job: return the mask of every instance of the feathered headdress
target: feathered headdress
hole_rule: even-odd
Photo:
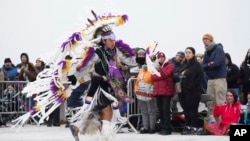
[[[112,29],[113,27],[117,27],[124,24],[128,19],[128,15],[114,15],[110,14],[106,15],[97,15],[92,9],[91,11],[92,15],[93,13],[94,19],[87,18],[88,23],[89,22],[84,29],[82,29],[79,31],[74,33],[65,41],[61,44],[61,50],[54,56],[60,56],[53,59],[50,59],[54,62],[58,62],[68,54],[69,54],[74,57],[77,53],[76,54],[75,48],[78,46],[88,46],[93,47],[97,46],[102,45],[101,39],[105,37],[104,35],[109,36],[110,39],[111,35],[113,39],[115,39],[115,35],[113,34]]]

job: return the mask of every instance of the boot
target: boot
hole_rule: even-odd
[[[110,121],[104,120],[102,120],[102,127],[101,132],[100,141],[114,141],[115,131],[114,133],[112,126],[111,128],[111,124]]]
[[[198,128],[194,127],[191,127],[188,133],[188,135],[198,135]]]
[[[191,129],[191,127],[189,126],[185,126],[182,132],[181,131],[181,135],[185,135],[189,134],[189,133]]]

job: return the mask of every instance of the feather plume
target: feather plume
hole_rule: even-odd
[[[122,41],[123,40],[118,40],[118,42],[117,40],[115,44],[116,46],[124,55],[128,57],[135,56],[134,52],[130,46]]]
[[[87,47],[86,51],[83,55],[82,57],[82,61],[80,63],[77,67],[77,71],[79,72],[84,69],[84,68],[87,64],[92,58],[94,56],[95,50],[93,47]]]

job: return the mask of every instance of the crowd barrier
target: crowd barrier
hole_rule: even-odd
[[[127,104],[127,114],[128,124],[135,133],[138,133],[137,129],[135,128],[133,124],[132,124],[130,119],[133,117],[138,117],[137,123],[136,127],[139,127],[140,122],[140,118],[139,117],[141,116],[137,102],[136,95],[135,97],[134,91],[134,87],[136,78],[130,78],[129,80],[128,78],[127,85],[127,94],[128,96],[133,98],[133,103],[131,103]]]
[[[24,95],[21,93],[22,89],[26,86],[27,82],[25,81],[0,81],[0,122],[5,123],[9,122],[14,119],[25,113],[31,109],[34,105],[35,104],[33,99],[32,98],[28,98]]]

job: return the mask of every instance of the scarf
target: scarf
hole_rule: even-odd
[[[211,51],[214,47],[215,44],[216,43],[212,42],[207,46],[205,46],[205,50],[207,51]]]

